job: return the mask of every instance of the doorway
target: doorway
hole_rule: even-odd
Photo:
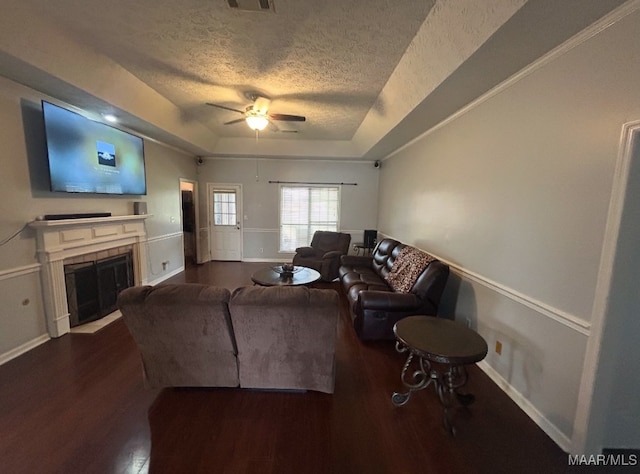
[[[208,211],[210,242],[210,250],[211,260],[230,261],[242,261],[242,255],[242,199],[242,189],[240,184],[208,183]]]
[[[195,181],[180,179],[181,203],[181,217],[183,237],[183,247],[185,266],[194,265],[198,262],[197,256],[198,254],[198,241],[197,237],[198,233],[197,198],[197,184]]]

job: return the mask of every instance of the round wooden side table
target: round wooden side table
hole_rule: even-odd
[[[404,392],[395,392],[392,396],[392,403],[398,407],[407,403],[412,392],[421,390],[433,384],[443,407],[443,423],[449,433],[455,436],[455,428],[450,417],[449,410],[456,402],[465,406],[470,405],[475,399],[473,394],[461,394],[458,390],[466,384],[468,377],[465,365],[479,362],[486,356],[488,348],[486,341],[476,332],[454,321],[430,316],[409,316],[398,321],[394,326],[394,332],[396,339],[396,350],[400,353],[408,352],[408,357],[402,369],[401,379],[408,391]],[[414,371],[408,371],[413,365]],[[436,367],[433,363],[442,365]]]

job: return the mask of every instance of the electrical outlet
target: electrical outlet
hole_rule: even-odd
[[[264,248],[260,248],[260,253],[263,253],[264,252]]]
[[[503,354],[502,353],[502,345],[501,341],[497,340],[496,341],[495,348],[495,352],[499,355]]]
[[[163,270],[166,270],[169,263],[169,261],[164,261],[163,260],[162,265]]]
[[[466,318],[466,326],[469,328],[471,328],[471,320],[470,318]]]

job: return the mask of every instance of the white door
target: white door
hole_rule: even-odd
[[[241,218],[242,214],[241,197],[241,185],[208,184],[209,204],[211,260],[241,261],[242,257],[242,239]]]

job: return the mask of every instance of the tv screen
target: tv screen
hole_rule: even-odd
[[[42,100],[51,187],[51,191],[129,195],[146,195],[144,147],[142,138],[89,119],[79,114]]]

